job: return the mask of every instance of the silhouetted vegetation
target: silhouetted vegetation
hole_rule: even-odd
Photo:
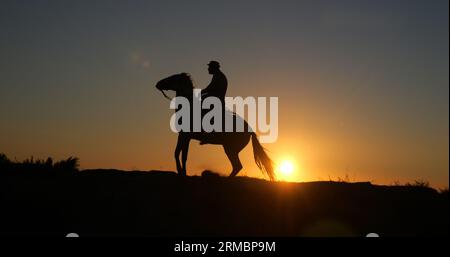
[[[210,178],[212,177],[217,178],[221,177],[219,173],[209,170],[204,170],[201,175],[202,177],[206,178]]]
[[[430,186],[429,182],[422,180],[415,180],[414,183],[406,183],[405,185],[407,186],[414,187],[429,188]]]
[[[0,167],[7,167],[9,166],[11,162],[5,154],[1,153],[0,154]]]
[[[79,159],[74,157],[70,157],[66,159],[55,162],[50,157],[45,160],[39,159],[35,159],[32,157],[26,159],[22,161],[12,161],[4,154],[0,152],[0,171],[40,171],[44,172],[61,171],[77,171],[79,166]]]

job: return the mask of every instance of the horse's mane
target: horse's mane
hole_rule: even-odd
[[[188,85],[192,88],[194,88],[193,81],[190,75],[190,74],[184,72],[179,74],[179,75],[185,79],[188,83]]]

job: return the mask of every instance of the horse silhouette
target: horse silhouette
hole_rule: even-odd
[[[175,156],[177,171],[179,175],[186,176],[186,165],[190,140],[194,139],[201,141],[201,144],[209,144],[222,145],[226,154],[232,165],[232,170],[229,177],[234,177],[241,171],[243,167],[239,158],[240,151],[247,145],[251,138],[253,147],[254,159],[258,167],[262,173],[268,176],[271,181],[275,179],[273,163],[260,143],[256,135],[252,130],[248,130],[249,126],[247,122],[243,120],[244,126],[244,132],[218,132],[201,132],[183,131],[178,132],[178,138],[175,150]],[[191,121],[193,116],[193,93],[194,87],[190,76],[186,73],[180,73],[161,80],[156,84],[156,88],[162,92],[165,97],[169,99],[163,91],[175,91],[177,97],[184,97],[189,100],[190,105]],[[225,111],[223,115],[233,115],[233,120],[242,119],[233,112]],[[180,160],[180,152],[181,154],[181,163]],[[193,123],[191,122],[191,128]]]

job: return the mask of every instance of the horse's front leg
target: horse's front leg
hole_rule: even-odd
[[[174,156],[176,161],[176,165],[177,171],[179,175],[182,175],[182,167],[179,158],[182,148],[182,146],[183,142],[181,134],[179,134],[175,151]]]
[[[182,145],[181,156],[182,154],[182,175],[185,176],[187,172],[186,171],[186,165],[188,154],[189,146],[190,142],[190,138],[185,138]]]

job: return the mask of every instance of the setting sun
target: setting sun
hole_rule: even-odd
[[[282,180],[292,180],[294,175],[295,167],[294,162],[290,160],[282,160],[278,167],[278,177]]]

